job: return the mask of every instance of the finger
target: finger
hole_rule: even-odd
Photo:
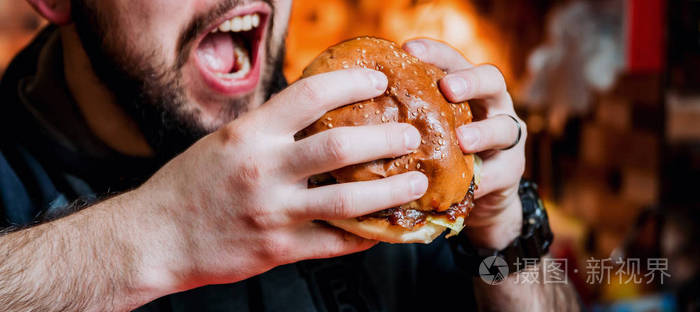
[[[524,144],[524,123],[518,119],[518,123],[507,115],[501,114],[480,121],[476,121],[457,128],[456,132],[461,148],[464,153],[476,153],[491,150],[498,150],[510,147],[518,140],[518,136],[521,136],[518,145]]]
[[[342,70],[319,74],[298,81],[276,95],[257,112],[257,117],[263,119],[269,125],[268,130],[279,131],[286,134],[294,134],[318,119],[326,112],[340,106],[378,96],[386,90],[387,84],[387,78],[382,72],[368,69],[359,68],[355,69]]]
[[[428,184],[427,177],[418,171],[412,171],[406,173],[377,180],[336,184],[306,190],[296,202],[301,204],[291,209],[290,214],[293,218],[325,220],[336,220],[356,217],[392,207],[396,207],[421,197],[426,191]]]
[[[328,258],[340,256],[358,252],[368,249],[377,244],[377,241],[366,239],[329,225],[312,222],[308,225],[299,230],[293,241],[299,248],[300,251],[298,260],[307,259]]]
[[[480,182],[475,193],[475,198],[480,198],[487,194],[495,194],[496,191],[507,189],[517,184],[524,171],[525,164],[524,153],[524,146],[520,144],[511,150],[504,152],[497,153],[491,158],[483,163],[479,176]]]
[[[388,123],[379,125],[351,127],[340,127],[327,130],[294,143],[290,153],[286,156],[285,171],[292,173],[295,178],[306,177],[316,174],[329,171],[350,165],[385,158],[394,158],[411,152],[418,148],[421,138],[420,134],[416,128],[408,124],[398,123]]]
[[[472,99],[492,100],[492,103],[488,103],[489,106],[495,106],[492,108],[503,110],[512,109],[512,103],[508,94],[504,77],[498,68],[489,64],[487,64],[457,71],[449,74],[439,81],[440,89],[448,100],[454,103],[461,102]]]
[[[471,67],[473,66],[460,52],[445,43],[428,39],[416,39],[404,43],[403,48],[404,50],[420,59],[421,61],[432,64],[448,72],[448,73],[459,70]]]

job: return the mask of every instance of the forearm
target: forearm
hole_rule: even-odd
[[[25,311],[29,310],[52,311],[119,311],[132,309],[153,299],[154,291],[142,287],[142,264],[141,257],[121,216],[128,195],[122,195],[103,202],[58,220],[0,236],[0,304],[4,311]]]
[[[536,268],[528,268],[527,272],[510,274],[504,281],[497,285],[487,284],[478,277],[474,279],[475,290],[479,311],[581,311],[580,301],[574,288],[570,283],[544,281],[540,262]],[[533,270],[539,272],[539,274],[533,274]],[[525,274],[531,274],[526,278]]]

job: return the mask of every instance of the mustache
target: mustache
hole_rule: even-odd
[[[176,69],[180,69],[186,62],[192,49],[191,49],[194,42],[201,33],[204,32],[206,27],[210,25],[215,21],[228,12],[237,7],[246,4],[251,3],[256,1],[236,0],[226,0],[218,3],[209,11],[195,15],[187,25],[178,39],[177,44],[178,57],[175,65]],[[276,11],[273,0],[259,0],[268,4],[273,9],[267,21],[273,21],[272,17]],[[272,28],[270,26],[268,30]]]

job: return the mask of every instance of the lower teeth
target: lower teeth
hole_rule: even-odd
[[[250,71],[251,66],[250,62],[250,58],[248,52],[243,45],[239,44],[235,46],[234,51],[235,61],[239,69],[235,72],[231,73],[215,73],[220,77],[231,79],[237,79],[245,77]]]

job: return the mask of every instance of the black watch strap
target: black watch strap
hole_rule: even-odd
[[[546,212],[537,192],[537,184],[523,179],[520,183],[519,194],[523,209],[523,222],[521,235],[514,239],[506,248],[499,250],[475,247],[470,242],[464,232],[456,237],[450,240],[457,265],[476,276],[480,276],[480,267],[484,265],[490,267],[497,258],[501,258],[508,267],[508,272],[513,273],[523,270],[526,266],[538,263],[540,258],[548,253],[553,237]]]

